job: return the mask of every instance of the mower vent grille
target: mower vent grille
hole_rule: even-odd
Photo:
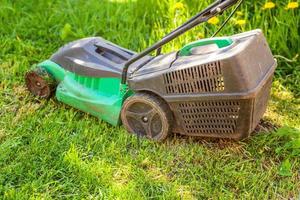
[[[167,94],[197,93],[206,92],[217,92],[224,91],[225,87],[224,85],[224,81],[221,64],[218,60],[217,62],[214,62],[206,64],[171,72],[164,74],[164,82]]]
[[[179,108],[179,113],[183,121],[183,127],[188,134],[222,134],[235,133],[238,119],[239,119],[240,103],[241,102],[233,100],[234,101],[210,101],[194,102],[180,103],[178,104]]]

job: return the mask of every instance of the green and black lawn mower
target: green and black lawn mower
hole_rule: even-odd
[[[217,0],[188,21],[167,35],[160,41],[140,53],[129,50],[98,37],[86,38],[72,42],[62,47],[48,60],[41,63],[33,70],[28,72],[25,77],[27,87],[32,94],[42,98],[49,98],[54,91],[58,100],[83,111],[98,117],[115,126],[123,124],[129,132],[157,141],[163,141],[171,132],[192,136],[196,136],[241,139],[249,136],[261,119],[266,109],[275,68],[277,63],[273,56],[265,38],[261,30],[255,30],[227,37],[213,37],[193,42],[176,51],[166,54],[161,53],[162,47],[185,32],[219,14],[236,4],[237,6],[218,31],[223,27],[243,1],[236,0]],[[156,50],[156,56],[150,55]]]

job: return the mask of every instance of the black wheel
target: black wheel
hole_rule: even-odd
[[[46,71],[40,68],[37,68],[37,69],[27,72],[25,76],[25,82],[28,89],[32,94],[41,98],[49,99],[55,90],[56,85],[55,82]]]
[[[161,99],[153,95],[144,93],[138,93],[128,98],[126,101],[125,101],[121,112],[121,116],[122,122],[128,132],[157,141],[163,141],[169,134],[172,130],[171,124],[172,122],[172,113],[167,104]]]

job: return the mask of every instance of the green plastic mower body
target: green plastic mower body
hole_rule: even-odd
[[[126,98],[132,94],[132,91],[129,90],[127,85],[121,84],[121,80],[118,78],[105,78],[91,77],[81,76],[74,73],[66,70],[61,67],[57,64],[49,60],[46,60],[37,66],[47,71],[58,83],[55,95],[58,100],[71,106],[93,115],[115,126],[120,125],[120,113],[123,103]]]

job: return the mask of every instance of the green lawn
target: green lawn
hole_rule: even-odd
[[[272,132],[263,131],[242,142],[183,137],[177,135],[171,136],[165,143],[158,143],[142,140],[139,147],[135,137],[130,135],[121,127],[115,128],[91,116],[63,104],[54,99],[47,101],[38,100],[28,93],[24,85],[24,74],[34,65],[46,59],[61,46],[71,40],[89,36],[100,36],[128,48],[139,51],[157,40],[208,4],[206,1],[192,0],[182,0],[184,7],[175,6],[176,0],[135,0],[130,1],[118,0],[25,0],[0,0],[0,163],[0,199],[230,199],[298,199],[300,194],[300,60],[298,56],[300,44],[300,8],[293,10],[285,10],[288,0],[277,0],[275,8],[263,11],[264,1],[255,0],[246,2],[220,35],[227,35],[258,28],[263,30],[279,63],[265,120],[283,128]],[[204,37],[208,37],[217,29],[218,25],[207,24],[197,28],[168,45],[163,51],[167,52],[179,48],[188,42]],[[239,20],[246,20],[244,25],[237,25]]]

